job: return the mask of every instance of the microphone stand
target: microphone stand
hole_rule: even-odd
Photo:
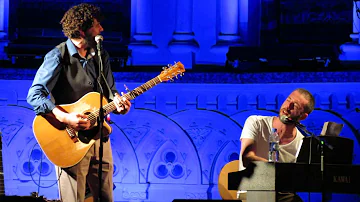
[[[103,150],[103,141],[104,136],[103,131],[104,113],[103,104],[103,100],[104,94],[103,89],[101,83],[102,76],[103,72],[103,67],[101,55],[101,44],[99,41],[99,44],[97,46],[97,50],[99,61],[99,73],[97,81],[98,83],[100,94],[100,100],[99,115],[98,122],[100,137],[99,156],[99,167],[98,171],[99,189],[97,202],[101,202],[102,200],[102,170]]]
[[[312,150],[312,139],[316,139],[319,142],[320,146],[320,168],[321,174],[322,192],[322,201],[324,202],[326,201],[325,186],[325,170],[324,151],[324,145],[331,150],[333,150],[333,146],[332,146],[329,144],[328,144],[313,133],[307,130],[305,126],[302,124],[298,122],[295,123],[295,124],[298,129],[299,129],[309,136],[310,136],[309,156],[309,160],[308,162],[309,166],[311,164]]]

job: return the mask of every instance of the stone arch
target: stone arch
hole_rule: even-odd
[[[1,113],[0,122],[0,126],[3,138],[3,151],[9,155],[3,155],[4,169],[4,177],[6,185],[12,188],[6,188],[6,194],[13,195],[30,195],[31,190],[32,191],[38,192],[38,186],[40,186],[42,191],[49,193],[46,197],[53,198],[57,198],[57,187],[55,170],[53,165],[46,157],[37,143],[32,130],[32,124],[35,114],[32,110],[23,107],[15,106],[1,106],[0,109]]]
[[[138,169],[139,165],[137,157],[134,150],[133,146],[123,130],[118,123],[121,123],[118,120],[118,116],[112,116],[111,118],[113,123],[111,124],[113,131],[110,137],[113,156],[114,168],[114,180],[113,178],[114,183],[139,183],[139,174]]]
[[[200,172],[200,165],[198,156],[193,143],[186,132],[181,125],[165,115],[152,110],[140,109],[134,109],[132,112],[124,116],[118,116],[117,120],[121,128],[131,143],[133,147],[139,162],[140,183],[147,183],[149,179],[149,169],[152,163],[158,163],[153,161],[159,160],[156,156],[164,149],[168,149],[172,148],[179,151],[179,155],[183,158],[185,163],[189,162],[191,159],[193,165],[187,165],[187,168],[192,170],[194,176],[196,172]],[[200,183],[200,175],[199,173],[198,183]]]
[[[187,132],[191,138],[195,145],[197,151],[199,155],[201,163],[202,175],[202,184],[210,184],[218,180],[213,178],[214,176],[212,171],[213,169],[213,165],[216,161],[217,156],[219,151],[227,144],[231,141],[238,139],[239,138],[234,138],[240,134],[241,129],[237,122],[233,120],[228,116],[224,114],[220,113],[216,111],[204,110],[197,110],[193,109],[191,110],[187,110],[176,113],[169,117],[182,126]]]

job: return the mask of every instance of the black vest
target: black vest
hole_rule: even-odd
[[[74,103],[87,93],[97,91],[97,85],[96,80],[98,73],[98,65],[96,64],[97,58],[97,54],[92,61],[94,64],[93,66],[94,68],[90,70],[85,70],[80,62],[78,58],[71,56],[66,45],[66,41],[57,46],[61,53],[61,57],[60,64],[57,68],[61,68],[59,75],[58,80],[51,93],[51,98],[53,102],[57,105]],[[105,97],[108,99],[109,93],[107,88],[103,88]],[[107,86],[102,83],[102,86]]]

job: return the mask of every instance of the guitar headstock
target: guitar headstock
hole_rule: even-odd
[[[184,65],[179,61],[173,65],[168,65],[168,67],[163,67],[163,71],[161,72],[159,76],[162,82],[163,81],[173,81],[174,77],[175,77],[177,80],[178,76],[183,76],[185,71]]]

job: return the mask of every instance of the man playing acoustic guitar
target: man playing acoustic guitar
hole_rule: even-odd
[[[53,117],[54,120],[66,126],[67,131],[89,131],[98,132],[94,127],[94,121],[90,115],[85,114],[81,111],[75,112],[68,112],[58,105],[72,104],[77,101],[85,95],[91,92],[101,92],[97,80],[99,76],[99,55],[101,55],[103,67],[103,80],[101,83],[105,98],[113,100],[117,113],[126,114],[129,110],[132,104],[128,100],[118,94],[116,89],[114,80],[110,65],[109,55],[105,50],[97,49],[95,38],[104,30],[101,24],[102,16],[99,8],[92,5],[83,3],[72,7],[66,12],[61,21],[64,35],[69,38],[67,41],[60,44],[47,53],[42,64],[36,74],[27,96],[27,102],[31,105],[38,116],[44,116]],[[87,183],[95,199],[99,197],[98,189],[99,185],[98,181],[99,155],[100,138],[97,138],[84,157],[77,163],[69,167],[61,167],[56,169],[60,175],[59,184],[60,197],[63,202],[84,202],[86,183]],[[109,137],[107,137],[103,145],[103,151],[102,194],[102,201],[113,201],[113,169],[112,154]],[[47,138],[55,135],[48,131]],[[93,100],[100,103],[100,100]],[[50,95],[50,99],[46,98]]]

